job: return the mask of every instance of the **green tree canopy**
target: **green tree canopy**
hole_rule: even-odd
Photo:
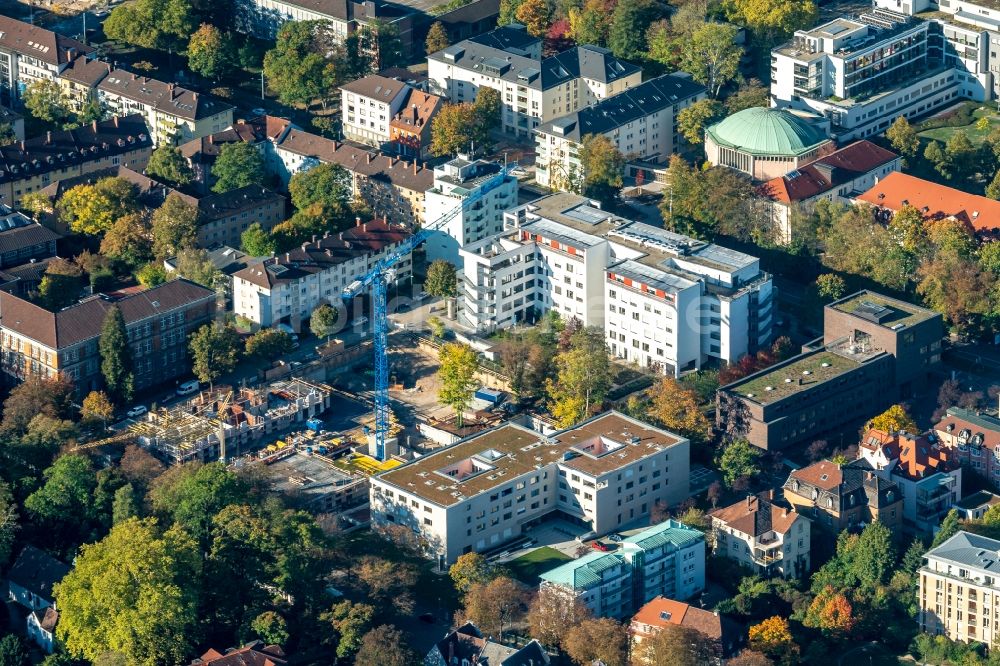
[[[101,178],[92,185],[84,184],[74,186],[65,192],[57,204],[57,209],[60,219],[76,232],[91,235],[98,235],[110,229],[117,219],[139,211],[138,193],[135,185],[121,178],[115,177]]]
[[[458,291],[457,273],[454,265],[447,261],[439,259],[432,262],[428,268],[424,288],[427,293],[440,298],[452,298],[456,296]]]
[[[72,113],[62,88],[56,80],[39,79],[32,82],[25,88],[22,99],[25,107],[32,116],[40,120],[61,125],[71,117]]]
[[[738,439],[725,446],[718,460],[719,467],[722,472],[724,481],[731,488],[738,479],[757,476],[761,471],[757,461],[762,452],[744,439]]]
[[[167,196],[163,203],[152,214],[152,224],[153,252],[157,259],[165,259],[176,256],[181,250],[196,246],[199,215],[197,207],[187,202],[180,194],[174,192]]]
[[[126,42],[143,48],[178,51],[195,29],[195,14],[190,0],[138,0],[135,2],[115,7],[103,24],[103,30],[108,39]]]
[[[213,25],[203,23],[191,36],[187,46],[188,64],[191,70],[204,76],[214,81],[233,70],[238,65],[233,40]]]
[[[277,35],[276,46],[264,55],[264,74],[269,85],[278,95],[280,102],[287,104],[309,104],[313,99],[321,98],[325,101],[332,90],[335,78],[334,66],[323,57],[326,25],[324,21],[289,21],[282,25]]]
[[[326,339],[335,332],[339,316],[337,309],[328,304],[324,303],[313,310],[310,320],[310,330],[317,338]]]
[[[463,422],[464,410],[471,401],[476,384],[475,379],[475,374],[478,368],[478,358],[476,352],[470,346],[460,343],[448,343],[441,347],[439,354],[440,366],[437,374],[441,383],[438,395],[439,403],[452,407],[456,413],[456,421],[460,428]]]
[[[647,49],[645,37],[647,27],[654,21],[662,17],[660,6],[651,0],[619,0],[615,7],[610,19],[610,30],[608,36],[608,46],[618,58],[631,60],[640,59]]]
[[[135,212],[118,218],[107,231],[101,240],[100,249],[101,254],[113,260],[120,262],[130,269],[135,269],[152,259],[150,230],[143,215]]]
[[[569,427],[589,416],[593,408],[599,408],[611,386],[611,367],[603,331],[595,327],[581,328],[570,335],[568,347],[555,356],[554,361],[557,371],[555,380],[549,379],[546,383],[546,390],[549,395],[549,409],[561,427]]]
[[[440,21],[435,21],[430,28],[425,43],[425,52],[429,55],[448,47],[450,44],[448,37],[443,25]]]
[[[193,360],[192,371],[200,381],[211,383],[223,375],[233,371],[238,363],[242,346],[239,335],[232,326],[218,322],[202,326],[191,336],[190,349]]]
[[[194,178],[193,172],[188,163],[181,153],[179,148],[165,143],[153,151],[146,169],[146,173],[151,176],[165,181],[176,186],[183,186],[189,184]]]
[[[583,182],[583,194],[607,203],[615,199],[623,184],[625,158],[612,141],[603,135],[589,134],[583,137],[582,147],[579,153],[580,162],[584,177]]]
[[[705,85],[713,96],[717,97],[724,86],[739,78],[739,65],[744,52],[736,43],[738,28],[730,24],[706,23],[691,35],[690,39],[684,43],[682,67],[686,72],[690,73],[695,80]]]
[[[263,257],[268,256],[276,251],[276,245],[272,236],[262,228],[260,224],[255,222],[248,227],[241,235],[241,246],[243,251],[249,255],[255,257]]]
[[[296,172],[291,178],[288,187],[293,205],[300,210],[318,203],[325,208],[345,212],[350,206],[352,197],[351,174],[339,164],[319,164],[305,171]]]
[[[103,322],[99,345],[101,360],[101,372],[110,395],[122,405],[131,401],[134,389],[134,377],[132,353],[127,334],[125,322],[122,312],[117,306],[112,306],[108,311]]]
[[[245,343],[245,352],[247,356],[259,358],[263,360],[273,360],[291,351],[293,347],[293,341],[290,335],[280,329],[272,328],[265,328],[250,336]]]
[[[220,150],[212,169],[212,175],[216,181],[212,188],[213,192],[222,193],[254,184],[263,185],[266,179],[266,175],[263,158],[259,150],[252,143],[225,143]],[[294,21],[284,25],[294,25]]]
[[[920,146],[920,140],[915,130],[903,115],[899,115],[892,124],[886,131],[886,137],[894,148],[907,158],[912,158],[916,156]]]
[[[679,112],[677,118],[678,131],[690,145],[698,145],[704,142],[704,130],[724,113],[724,108],[720,103],[710,99],[702,99],[686,107]]]

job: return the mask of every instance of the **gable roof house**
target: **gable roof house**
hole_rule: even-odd
[[[48,653],[53,651],[54,631],[59,617],[55,604],[53,589],[66,575],[72,568],[34,546],[28,545],[21,552],[8,573],[8,598],[29,611],[25,617],[25,628],[29,637]]]
[[[433,646],[424,659],[424,666],[547,666],[550,662],[548,654],[536,639],[519,648],[503,645],[483,636],[482,632],[471,622],[467,623],[451,631]]]
[[[641,652],[641,644],[656,635],[668,625],[679,626],[697,631],[710,641],[714,658],[713,664],[722,664],[722,659],[735,655],[741,643],[741,628],[734,622],[716,612],[702,609],[680,601],[658,596],[642,606],[630,620],[629,631],[633,644],[633,652]]]
[[[54,80],[79,56],[93,54],[93,49],[79,41],[7,16],[0,16],[0,53],[4,62],[0,72],[0,89],[8,93],[11,99],[20,99],[28,85],[39,80]]]
[[[715,554],[735,560],[767,577],[781,576],[787,578],[804,576],[810,569],[810,543],[811,521],[796,509],[794,504],[791,509],[773,503],[773,492],[756,496],[750,496],[729,506],[717,509],[709,513],[716,542]]]
[[[208,650],[200,657],[193,660],[189,666],[287,666],[288,662],[285,653],[279,645],[268,645],[258,640],[246,644],[239,648],[232,648],[223,652],[213,649]]]

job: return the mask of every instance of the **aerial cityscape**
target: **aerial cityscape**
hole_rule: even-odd
[[[0,570],[8,610],[0,628],[0,666],[999,666],[1000,658],[1000,3],[996,0],[225,0],[0,0]]]

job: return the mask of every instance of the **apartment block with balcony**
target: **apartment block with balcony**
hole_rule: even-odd
[[[1000,488],[1000,419],[996,414],[956,407],[950,407],[933,428],[942,445],[950,449],[967,472],[984,478],[995,488]]]
[[[585,177],[579,159],[583,138],[588,135],[604,135],[621,153],[629,158],[665,165],[672,154],[685,145],[677,127],[677,115],[683,109],[706,97],[706,89],[685,74],[673,73],[648,80],[619,94],[540,125],[535,131],[536,153],[536,181],[539,185],[564,191],[575,190]]]
[[[467,156],[461,155],[434,169],[434,186],[425,193],[425,216],[428,221],[437,220],[459,207],[462,211],[445,225],[431,232],[425,243],[425,250],[428,261],[441,259],[460,267],[461,259],[459,249],[500,233],[503,228],[504,211],[516,205],[518,186],[517,181],[513,176],[505,175],[502,183],[471,204],[467,204],[466,200],[480,192],[484,186],[502,171],[502,165],[481,160],[470,160]]]
[[[523,27],[505,26],[496,31],[460,42],[428,56],[428,74],[431,92],[445,97],[454,103],[473,102],[481,87],[493,88],[499,92],[503,106],[501,125],[502,131],[518,139],[531,141],[535,128],[549,120],[572,113],[641,84],[641,68],[614,57],[609,50],[591,45],[582,45],[543,59],[534,39],[509,37],[512,33],[523,32]],[[502,30],[500,38],[493,34]]]
[[[699,368],[710,356],[733,362],[770,341],[773,307],[770,276],[760,270],[758,258],[641,223],[625,220],[600,209],[595,202],[571,193],[557,193],[505,212],[504,233],[463,248],[463,321],[481,330],[496,330],[555,310],[565,319],[576,317],[587,325],[604,327],[613,355],[675,376],[688,369]]]
[[[689,440],[613,411],[547,436],[510,422],[472,436],[371,479],[372,522],[375,526],[400,525],[412,530],[426,545],[425,554],[444,569],[464,553],[488,551],[520,536],[524,529],[552,513],[601,535],[647,517],[656,502],[672,507],[688,497],[689,471]]]
[[[597,617],[622,618],[630,614],[634,606],[632,595],[632,572],[627,562],[619,554],[612,553],[593,552],[542,574],[540,588],[554,589],[567,596],[577,598]]]
[[[381,149],[390,139],[390,122],[403,106],[410,90],[408,85],[400,81],[377,75],[370,75],[341,86],[342,127],[344,138],[355,141]]]
[[[919,571],[918,618],[920,631],[936,636],[943,635],[954,641],[984,643],[992,652],[1000,643],[1000,578],[997,574],[1000,564],[1000,541],[962,531],[960,531],[943,543],[925,553],[922,567]]]
[[[92,54],[93,49],[79,41],[7,16],[0,16],[0,90],[4,94],[3,103],[13,106],[15,100],[21,99],[27,86],[34,82],[43,80],[54,81],[77,57]]]
[[[732,505],[710,512],[715,543],[715,555],[735,560],[766,578],[778,577],[799,578],[807,575],[810,570],[810,545],[811,521],[795,510],[773,504],[771,494],[751,496]]]

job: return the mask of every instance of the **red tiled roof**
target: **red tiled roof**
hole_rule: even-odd
[[[772,530],[783,534],[787,532],[798,516],[794,509],[790,510],[775,505],[770,502],[768,497],[748,496],[747,498],[736,503],[710,512],[710,516],[745,534],[760,536]]]
[[[937,441],[932,441],[925,435],[914,435],[904,432],[891,434],[875,429],[869,429],[863,438],[861,446],[872,451],[876,447],[881,447],[888,459],[898,461],[893,472],[912,480],[917,480],[936,473],[953,471],[959,467],[959,461],[950,448],[941,446]]]
[[[897,211],[907,204],[913,206],[922,212],[925,219],[953,218],[970,225],[977,231],[988,231],[1000,228],[1000,202],[982,196],[969,193],[895,171],[884,178],[872,188],[858,197],[858,200]]]
[[[192,661],[191,666],[199,665],[210,666],[284,666],[288,663],[282,649],[276,645],[265,645],[259,640],[242,647],[229,650],[224,654],[214,649],[210,649],[199,658]]]
[[[762,193],[774,199],[786,203],[806,200],[828,191],[843,183],[851,181],[898,158],[896,154],[882,148],[867,140],[860,140],[801,167],[790,174],[770,180],[761,186]]]
[[[694,629],[711,638],[722,639],[722,627],[721,618],[715,613],[691,606],[682,602],[658,596],[641,607],[632,619],[634,632],[636,623],[651,627],[662,628],[669,624],[682,626]]]

